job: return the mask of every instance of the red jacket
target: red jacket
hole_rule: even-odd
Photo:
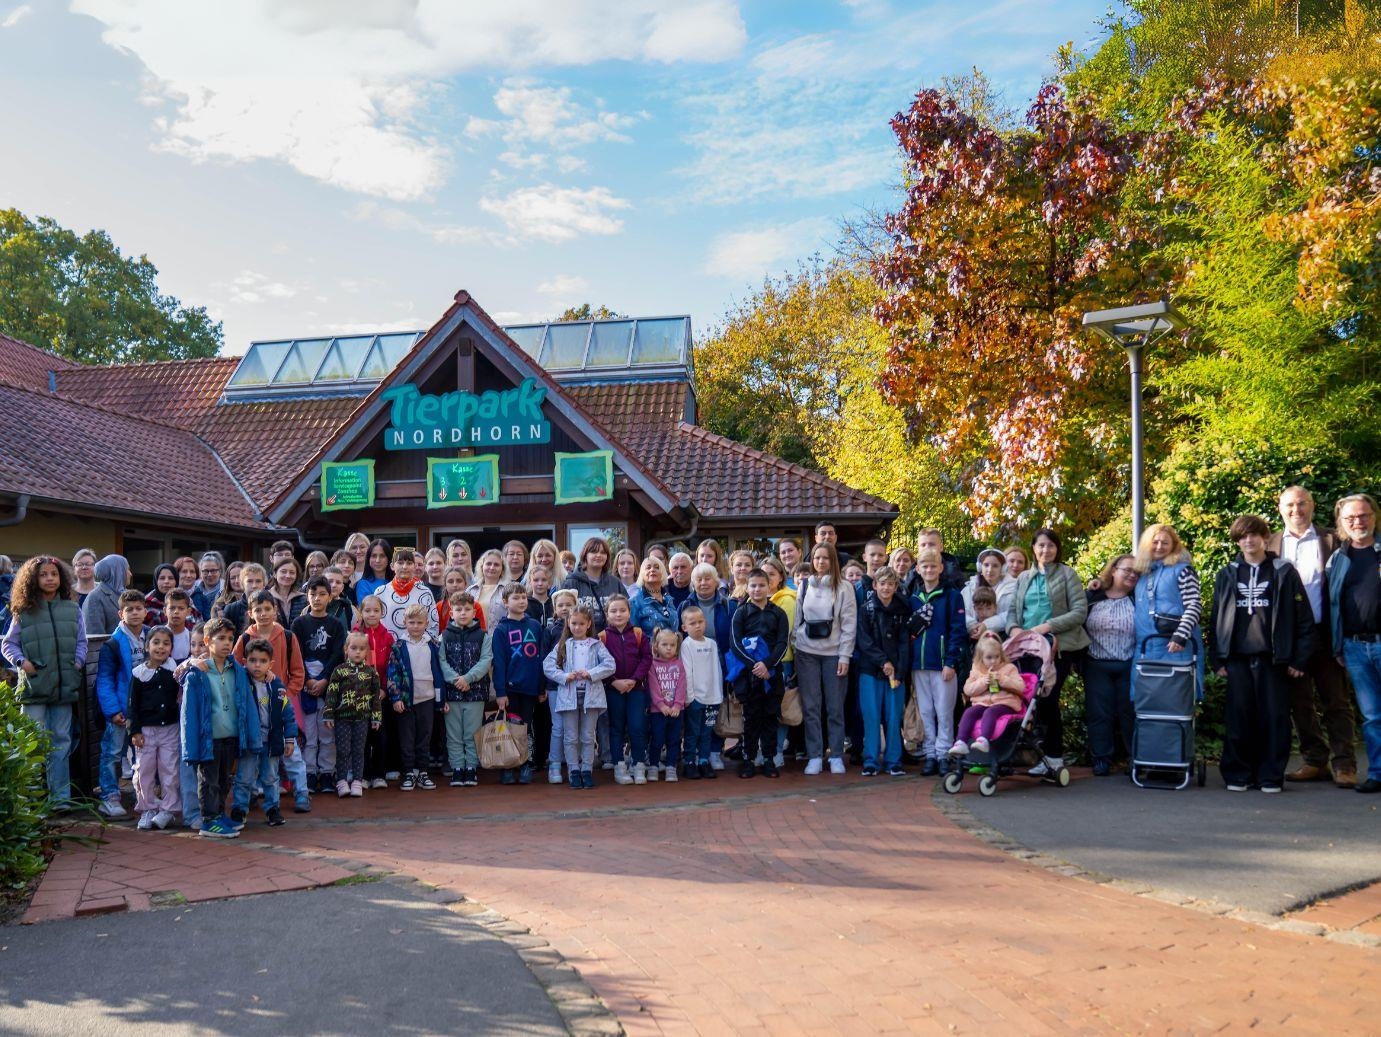
[[[605,680],[607,684],[615,680],[635,680],[637,687],[645,687],[652,661],[651,650],[651,639],[644,636],[643,631],[631,623],[620,632],[610,625],[599,635],[614,660],[616,667],[615,673]]]

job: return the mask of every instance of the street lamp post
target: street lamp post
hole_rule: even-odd
[[[1145,494],[1144,489],[1144,431],[1142,405],[1143,354],[1146,349],[1167,334],[1187,328],[1187,322],[1166,300],[1152,303],[1085,313],[1082,322],[1083,327],[1125,350],[1128,358],[1131,378],[1131,430],[1132,440],[1131,495],[1133,534],[1132,549],[1136,549],[1144,527]]]

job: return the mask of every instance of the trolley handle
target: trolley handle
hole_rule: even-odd
[[[1153,634],[1146,637],[1141,641],[1139,650],[1143,654],[1146,652],[1147,646],[1151,641],[1164,641],[1168,644],[1172,640],[1171,636],[1167,635]],[[1199,646],[1197,641],[1192,639],[1185,645],[1189,652],[1189,661],[1196,661],[1199,653]]]

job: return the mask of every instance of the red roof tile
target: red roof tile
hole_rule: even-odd
[[[196,429],[211,413],[240,359],[236,357],[216,357],[206,359],[120,365],[84,366],[62,371],[57,378],[58,391],[75,397],[100,403],[130,413],[149,417],[185,428]]]
[[[23,341],[0,333],[0,379],[10,384],[47,392],[49,388],[49,372],[59,372],[81,367],[77,363]]]

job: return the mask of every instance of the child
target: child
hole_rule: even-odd
[[[243,666],[246,661],[245,651],[250,640],[259,639],[267,641],[272,647],[272,658],[277,659],[277,672],[284,684],[295,717],[301,714],[301,695],[305,682],[305,672],[301,647],[295,636],[278,622],[279,608],[278,603],[269,590],[261,590],[251,596],[250,603],[253,623],[236,641],[234,651],[236,662]],[[308,813],[311,809],[305,761],[300,753],[284,757],[284,766],[292,778],[296,813]]]
[[[261,744],[258,712],[247,672],[232,658],[235,641],[231,623],[223,619],[206,622],[204,640],[208,650],[205,667],[191,666],[184,680],[181,714],[182,757],[195,768],[201,819],[199,834],[209,838],[236,838],[240,830],[224,813],[224,800],[230,785],[232,768],[244,749]]]
[[[911,602],[897,593],[900,578],[889,566],[882,566],[872,577],[873,587],[866,595],[858,616],[858,641],[860,652],[860,703],[863,719],[863,777],[879,774],[879,726],[884,724],[886,741],[884,765],[889,776],[903,776],[901,722],[905,702],[910,651],[910,624],[913,613]]]
[[[441,657],[438,642],[428,631],[435,610],[419,602],[407,606],[404,615],[404,636],[394,643],[388,666],[388,694],[397,717],[402,769],[401,791],[411,791],[418,787],[433,791],[436,787],[426,768],[436,705],[446,684],[453,682],[456,675]],[[450,706],[442,701],[440,710],[445,714]]]
[[[365,597],[377,594],[390,580],[392,575],[389,570],[389,558],[391,547],[387,540],[377,539],[369,544],[366,557],[367,569],[361,573],[354,586],[357,599],[362,607]]]
[[[681,611],[681,623],[686,635],[679,652],[687,677],[687,707],[685,717],[685,777],[693,779],[714,779],[718,776],[711,762],[713,732],[723,700],[723,674],[720,653],[716,643],[706,637],[706,618],[699,606],[689,605]]]
[[[345,660],[332,671],[328,684],[323,714],[325,726],[333,732],[337,749],[336,770],[336,789],[338,797],[361,797],[363,793],[364,760],[367,732],[378,730],[381,722],[381,685],[378,673],[369,661],[370,643],[366,633],[355,631],[346,636]]]
[[[492,637],[480,625],[475,617],[475,600],[467,593],[459,590],[449,602],[450,623],[443,633],[442,646],[445,661],[458,675],[446,686],[444,697],[449,706],[445,718],[447,758],[452,772],[450,786],[455,787],[475,787],[478,783],[478,761],[474,740],[483,722],[484,705],[490,694],[490,673],[492,666]]]
[[[343,631],[350,631],[354,626],[357,618],[355,609],[348,593],[348,578],[342,568],[332,564],[325,569],[322,575],[327,579],[331,594],[326,613],[339,622]]]
[[[963,690],[971,705],[961,715],[957,739],[947,753],[955,757],[966,756],[971,749],[988,753],[997,722],[1001,717],[1020,712],[1024,705],[1025,683],[1016,666],[1008,661],[999,638],[993,631],[984,631],[975,648],[972,672]]]
[[[593,789],[595,785],[593,774],[595,732],[599,715],[603,713],[605,706],[604,680],[615,672],[614,660],[603,643],[593,636],[594,614],[589,607],[576,606],[568,617],[560,639],[543,663],[543,672],[556,686],[555,700],[564,734],[564,749],[571,789]]]
[[[535,708],[544,691],[541,651],[543,631],[539,622],[527,616],[527,595],[522,583],[509,582],[501,592],[506,615],[492,626],[493,692],[499,710],[515,716],[530,729]],[[501,784],[531,784],[533,768],[531,758],[515,773],[511,768],[501,771]]]
[[[119,764],[126,750],[128,696],[133,669],[146,661],[143,641],[146,607],[144,596],[135,590],[125,590],[118,597],[120,624],[100,651],[96,686],[98,701],[106,722],[100,750],[99,779],[100,813],[114,819],[128,816],[121,803],[119,784]]]
[[[451,617],[450,608],[450,600],[454,595],[465,592],[469,582],[465,572],[456,568],[448,568],[443,575],[443,596],[437,599],[438,619],[439,628],[444,632],[450,622]]]
[[[769,598],[769,579],[762,569],[754,568],[745,577],[747,599],[734,611],[731,622],[730,650],[742,667],[734,679],[734,693],[744,708],[744,733],[739,778],[754,777],[754,759],[760,752],[763,758],[762,775],[775,779],[780,773],[775,763],[777,717],[784,688],[781,662],[788,646],[789,619]]]
[[[945,581],[943,556],[936,549],[926,549],[918,552],[916,570],[921,578],[916,590],[917,615],[911,657],[912,683],[926,735],[918,754],[925,759],[922,776],[931,776],[945,772],[949,768],[944,746],[953,740],[955,705],[958,691],[956,667],[968,636],[962,590]]]
[[[676,782],[681,753],[682,715],[687,699],[687,672],[679,656],[680,639],[674,630],[661,629],[655,634],[652,658],[648,674],[648,683],[651,706],[651,720],[650,757],[653,762],[660,760],[665,749],[665,781]]]
[[[545,685],[548,710],[551,720],[551,730],[548,748],[548,784],[562,784],[561,770],[564,759],[564,731],[562,714],[557,710],[556,685],[549,677]],[[566,621],[576,606],[579,594],[573,589],[563,588],[552,593],[551,598],[553,617],[545,623],[541,653],[544,660],[555,647],[564,632]]]
[[[182,824],[194,832],[199,832],[201,825],[201,817],[196,768],[184,758],[181,758],[179,767],[182,810]],[[208,648],[205,638],[205,621],[192,626],[190,634],[191,655],[179,663],[175,674],[181,686],[185,686],[185,676],[191,668],[207,658]]]
[[[978,586],[973,589],[970,595],[973,607],[971,615],[967,617],[971,638],[965,645],[960,655],[959,664],[956,669],[958,686],[963,687],[966,683],[972,667],[974,645],[987,628],[986,621],[997,615],[997,597],[994,590],[987,586]]]
[[[439,636],[438,616],[435,599],[426,584],[416,578],[418,557],[411,548],[400,548],[394,550],[393,561],[394,578],[376,592],[383,604],[382,622],[394,635],[395,639],[401,639],[405,633],[406,614],[412,605],[421,605],[428,616],[426,632],[432,639]]]
[[[397,747],[396,715],[391,709],[383,712],[379,729],[370,728],[366,742],[365,779],[373,789],[388,788],[388,780],[397,780],[399,773],[389,765],[396,765]],[[365,634],[369,642],[368,663],[374,667],[380,679],[381,703],[386,694],[386,677],[395,637],[382,623],[383,607],[381,599],[371,593],[361,599],[359,621],[355,629]]]
[[[151,630],[146,641],[146,660],[132,671],[129,698],[129,728],[131,741],[136,751],[134,782],[139,830],[165,829],[175,816],[175,809],[180,803],[180,771],[178,758],[180,749],[179,688],[171,658],[174,637],[167,626],[158,626]]]
[[[252,706],[256,713],[259,732],[258,744],[242,746],[236,769],[230,819],[240,829],[244,824],[255,784],[262,786],[266,823],[276,828],[286,823],[279,808],[280,795],[278,781],[280,759],[294,757],[298,730],[290,701],[282,681],[272,673],[273,647],[268,641],[255,637],[245,647],[246,669],[251,684]]]
[[[607,696],[610,734],[609,746],[615,761],[614,776],[615,783],[645,785],[649,779],[656,781],[658,759],[653,759],[650,772],[647,765],[647,738],[649,699],[646,680],[651,666],[651,645],[640,628],[632,625],[629,599],[621,594],[614,594],[606,599],[604,610],[607,625],[599,636],[615,662],[616,668],[610,684],[614,694]],[[625,744],[631,744],[632,762],[631,772],[624,755]]]
[[[296,713],[306,750],[305,758],[308,792],[327,791],[336,784],[336,749],[333,731],[322,724],[321,707],[329,677],[344,658],[345,628],[327,612],[333,596],[330,585],[323,575],[307,580],[308,611],[299,616],[292,626],[293,636],[301,647],[304,672],[303,692],[300,697],[301,711]]]
[[[440,548],[432,547],[419,560],[421,567],[420,575],[438,608],[447,601],[445,594],[444,577],[446,566],[445,553]]]
[[[550,593],[552,578],[551,570],[545,566],[535,565],[528,570],[526,584],[528,591],[530,614],[545,627],[554,616],[554,608]]]
[[[192,655],[193,641],[192,632],[187,625],[190,617],[194,610],[189,595],[178,587],[166,594],[164,610],[164,622],[156,625],[166,626],[172,635],[172,648],[170,657],[175,665],[180,665]]]
[[[249,600],[257,592],[265,589],[267,582],[267,572],[264,567],[256,563],[248,563],[241,572],[241,581],[243,593],[240,599],[227,605],[223,617],[232,622],[236,639],[243,633],[251,621]]]
[[[3,641],[3,656],[18,673],[17,695],[23,711],[45,731],[49,741],[44,766],[51,809],[64,811],[71,806],[70,757],[72,742],[73,708],[83,689],[87,647],[82,611],[73,598],[73,576],[65,563],[54,556],[38,555],[27,560],[20,568],[7,599],[12,614]]]

